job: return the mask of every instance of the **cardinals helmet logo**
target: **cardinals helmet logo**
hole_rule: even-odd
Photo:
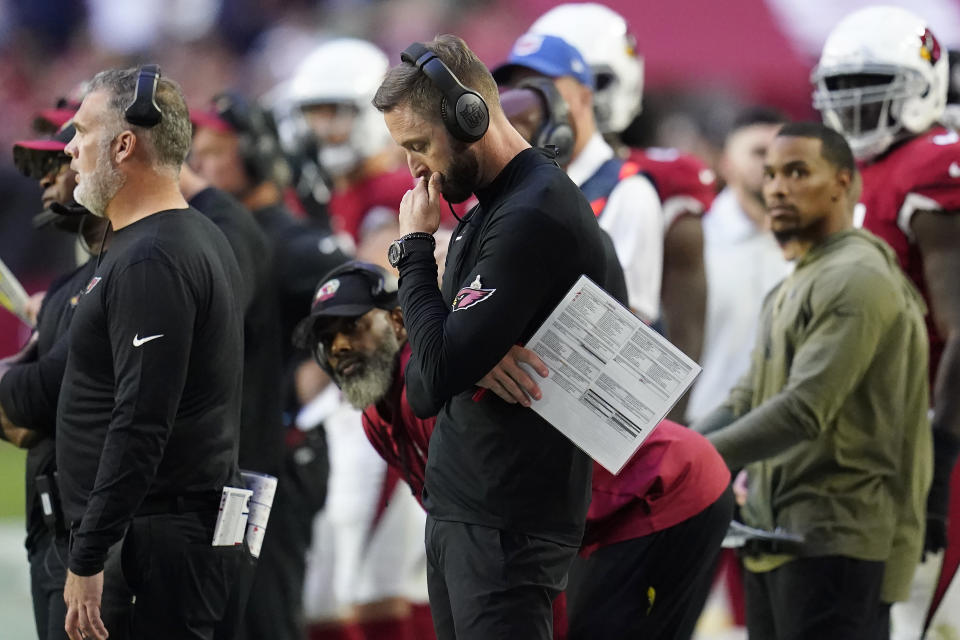
[[[921,57],[932,65],[939,61],[941,54],[941,49],[938,41],[930,30],[926,29],[921,37]]]

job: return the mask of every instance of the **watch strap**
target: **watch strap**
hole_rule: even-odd
[[[406,234],[399,239],[401,243],[405,243],[409,240],[414,240],[418,239],[427,240],[435,247],[436,241],[433,235],[429,233],[425,232],[414,232]]]

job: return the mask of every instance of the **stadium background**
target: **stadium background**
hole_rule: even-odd
[[[462,36],[491,67],[504,59],[513,41],[538,15],[558,2],[539,0],[0,0],[0,149],[10,149],[13,141],[29,136],[32,117],[100,69],[146,61],[159,62],[165,74],[181,82],[191,106],[202,106],[217,92],[230,88],[258,97],[286,78],[302,56],[322,40],[339,35],[363,36],[377,43],[394,58],[410,42],[448,31]],[[603,2],[628,18],[645,62],[645,109],[627,134],[635,144],[680,147],[713,162],[725,132],[740,106],[761,103],[779,107],[795,118],[811,118],[809,74],[828,31],[842,15],[871,3],[858,0],[670,0],[607,0]],[[37,185],[15,173],[9,152],[0,152],[0,255],[31,291],[43,290],[51,277],[69,267],[74,255],[69,238],[50,231],[34,231],[29,221],[40,205]],[[0,446],[0,640],[34,638],[23,546],[23,454],[6,445]],[[928,20],[943,45],[960,46],[960,0],[913,0],[899,3]],[[26,337],[26,329],[0,310],[0,357],[12,353]]]

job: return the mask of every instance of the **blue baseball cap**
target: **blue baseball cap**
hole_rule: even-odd
[[[528,33],[521,36],[515,43],[506,62],[497,67],[492,75],[499,84],[508,79],[509,75],[518,68],[530,69],[550,78],[570,76],[585,86],[593,87],[593,80],[590,68],[579,51],[560,37],[548,35]]]

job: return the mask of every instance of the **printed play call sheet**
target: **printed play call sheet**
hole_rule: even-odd
[[[525,346],[540,357],[551,371],[547,380],[533,374],[542,391],[542,399],[533,403],[532,408],[606,469],[616,474],[689,387],[701,370],[700,366],[635,316],[586,276],[581,276],[572,289]]]

